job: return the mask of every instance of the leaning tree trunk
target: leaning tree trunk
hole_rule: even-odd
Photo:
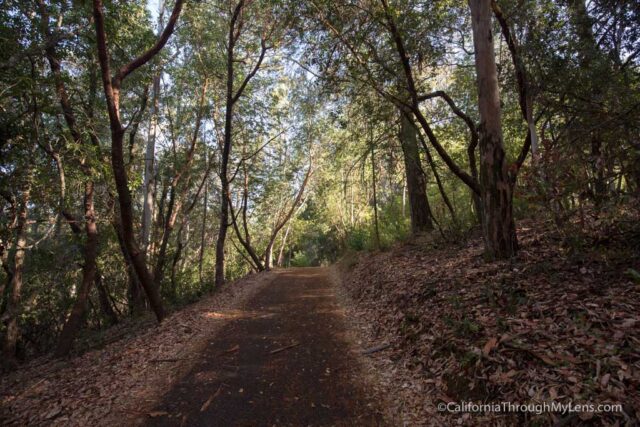
[[[102,274],[100,270],[96,268],[95,281],[95,285],[98,292],[98,297],[102,312],[108,321],[108,325],[114,325],[118,323],[118,316],[111,304],[110,297],[109,293],[105,285],[102,280]]]
[[[426,181],[421,164],[416,136],[416,129],[404,113],[401,113],[401,121],[400,140],[404,156],[405,170],[411,217],[411,226],[413,235],[434,229],[430,213],[430,208],[426,190]]]
[[[471,11],[477,79],[480,120],[479,132],[480,162],[480,179],[483,214],[483,232],[487,259],[509,258],[514,255],[517,249],[517,241],[512,210],[512,190],[507,171],[501,126],[500,100],[491,26],[491,0],[468,0]]]
[[[273,257],[273,241],[270,241],[265,251],[264,264],[265,269],[267,270],[271,270],[273,262],[272,263]]]
[[[312,173],[312,168],[310,164],[304,179],[290,208],[281,220],[277,220],[274,228],[271,234],[264,256],[264,266],[266,270],[270,270],[272,266],[273,256],[273,248],[278,235],[282,228],[290,221],[293,216],[302,205],[304,192]]]
[[[284,263],[284,257],[287,241],[291,228],[291,223],[289,222],[285,231],[285,233],[282,240],[281,246],[278,257],[276,263],[277,267],[282,267]]]
[[[128,284],[127,297],[130,311],[134,316],[142,314],[146,308],[146,304],[143,290],[126,248],[122,233],[122,228],[118,213],[116,212],[113,217],[112,224],[118,240],[119,245],[125,261],[128,279]]]

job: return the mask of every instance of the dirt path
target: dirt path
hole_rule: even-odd
[[[326,268],[305,268],[280,271],[272,283],[246,304],[244,316],[231,320],[210,342],[191,372],[176,384],[164,397],[146,423],[152,426],[371,426],[384,425],[373,401],[357,380],[358,370],[357,359],[346,340],[342,312],[337,302]]]

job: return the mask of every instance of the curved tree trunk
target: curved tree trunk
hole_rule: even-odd
[[[207,215],[208,203],[208,181],[205,181],[204,190],[203,214],[200,245],[199,249],[198,262],[198,268],[199,282],[201,289],[203,285],[203,264],[205,243],[206,233]]]
[[[216,246],[215,287],[223,284],[225,280],[225,245],[228,228],[231,224],[229,220],[230,188],[230,182],[228,174],[228,169],[232,143],[233,107],[242,95],[249,82],[255,75],[260,68],[267,50],[265,34],[261,35],[260,44],[261,48],[259,57],[251,70],[244,78],[236,91],[234,93],[235,63],[235,47],[242,34],[243,22],[243,12],[248,3],[243,0],[239,0],[234,9],[230,21],[227,44],[226,71],[226,92],[224,136],[223,140],[220,175],[221,185],[221,204],[219,220],[219,231]]]
[[[93,13],[96,35],[97,49],[101,72],[106,105],[108,112],[111,134],[111,156],[112,166],[118,197],[124,246],[158,321],[162,320],[165,314],[160,295],[146,264],[145,253],[140,248],[136,239],[133,227],[133,207],[131,194],[128,187],[128,177],[124,161],[123,146],[123,140],[126,129],[121,122],[120,111],[120,91],[123,80],[133,72],[147,63],[162,50],[173,32],[183,7],[184,0],[177,0],[173,9],[167,25],[152,46],[135,59],[119,68],[116,73],[112,76],[105,25],[104,8],[102,0],[93,0]]]

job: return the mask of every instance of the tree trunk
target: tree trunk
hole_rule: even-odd
[[[593,30],[593,20],[589,15],[584,0],[569,0],[569,19],[575,29],[579,44],[578,49],[578,63],[582,71],[593,70],[588,75],[591,86],[590,94],[592,102],[596,104],[604,100],[605,90],[602,84],[593,83],[594,72],[614,72],[610,67],[603,68],[603,64],[608,62],[597,43]],[[604,167],[606,161],[604,156],[602,136],[597,125],[583,137],[590,140],[590,162],[592,178],[591,193],[594,202],[598,207],[608,195]],[[595,112],[585,120],[603,121],[599,113]],[[584,128],[592,127],[587,123],[583,123]]]
[[[303,204],[303,195],[312,173],[312,167],[310,163],[304,179],[292,204],[291,207],[281,220],[276,217],[276,223],[270,237],[264,256],[266,270],[270,269],[272,265],[273,251],[273,247],[279,233],[284,226],[289,222],[292,217]]]
[[[95,285],[98,291],[98,296],[101,309],[103,314],[108,320],[110,325],[114,325],[118,323],[118,316],[111,304],[109,294],[107,289],[105,285],[102,280],[102,275],[100,270],[96,269],[95,281]]]
[[[74,306],[61,334],[56,351],[57,357],[68,353],[81,326],[87,306],[90,289],[95,279],[98,238],[93,199],[94,189],[91,167],[88,161],[83,158],[79,162],[86,180],[85,185],[84,205],[86,242],[82,251],[84,255],[84,262],[82,272],[82,279]],[[77,124],[76,117],[61,74],[61,65],[57,55],[55,46],[50,46],[45,52],[54,78],[57,95],[67,126],[76,144],[83,145],[84,141]],[[50,147],[47,151],[55,161],[59,171],[61,186],[61,194],[60,209],[62,214],[65,207],[65,184],[64,172],[59,154]],[[39,5],[42,17],[43,32],[47,35],[51,34],[48,25],[48,16],[44,2],[40,1]],[[91,103],[89,117],[93,116],[93,107]],[[90,99],[94,97],[94,91],[91,91]],[[93,78],[91,86],[95,86]]]
[[[160,85],[160,76],[158,73],[153,80],[153,91],[150,115],[149,133],[147,141],[145,156],[145,162],[143,189],[143,206],[142,229],[142,240],[143,248],[148,257],[148,251],[150,240],[154,205],[155,171],[155,145],[157,129],[157,114],[159,105]]]
[[[135,239],[135,234],[133,228],[133,210],[131,196],[128,186],[128,181],[126,172],[124,168],[124,160],[122,156],[122,147],[124,130],[115,128],[112,132],[112,165],[120,202],[120,212],[123,242],[139,281],[148,297],[150,305],[159,321],[163,319],[165,315],[158,289],[155,285],[154,281],[146,265],[145,254],[139,247]]]
[[[236,14],[234,13],[229,30],[227,51],[226,78],[226,93],[224,134],[222,152],[220,171],[221,189],[221,200],[219,218],[219,230],[216,245],[215,278],[215,287],[221,286],[225,281],[225,245],[227,232],[229,224],[229,198],[228,165],[231,152],[233,108],[234,104],[233,98],[234,76],[234,50],[236,37],[235,32],[235,24]],[[240,13],[242,0],[236,9],[238,14]]]
[[[15,364],[17,344],[19,336],[18,316],[21,306],[21,295],[23,283],[23,273],[25,258],[26,245],[27,241],[26,236],[26,227],[33,175],[32,165],[30,166],[26,175],[26,183],[23,192],[21,204],[17,213],[16,236],[15,252],[13,256],[13,266],[11,278],[7,291],[8,293],[3,319],[5,323],[6,330],[2,348],[3,358],[7,364]]]
[[[380,237],[378,216],[377,195],[376,182],[377,178],[376,174],[375,155],[375,148],[372,142],[370,147],[371,153],[372,180],[373,199],[374,217],[374,236],[375,240],[374,243],[376,249],[379,249],[381,241]]]
[[[282,267],[284,263],[284,257],[286,245],[288,237],[291,227],[291,223],[289,222],[285,231],[279,253],[276,264],[278,267]]]
[[[429,150],[427,145],[422,136],[416,128],[416,132],[417,132],[422,144],[425,151],[426,158],[433,173],[440,193],[442,198],[450,213],[453,223],[457,225],[457,220],[456,216],[455,211],[451,202],[445,191],[444,186],[442,182],[434,161]]]
[[[225,244],[227,231],[230,224],[229,217],[230,190],[229,186],[228,167],[232,144],[232,131],[233,109],[235,104],[242,95],[248,83],[255,75],[263,62],[267,49],[265,35],[261,36],[260,44],[261,48],[260,55],[251,71],[245,77],[234,94],[234,65],[236,61],[234,57],[235,46],[241,35],[243,26],[243,11],[246,4],[244,0],[240,0],[234,8],[229,24],[226,65],[226,84],[225,121],[220,174],[221,186],[221,201],[219,230],[216,248],[215,285],[220,286],[225,282]]]
[[[404,156],[404,161],[407,187],[410,209],[412,234],[416,235],[422,232],[433,230],[433,225],[430,213],[430,209],[426,191],[426,180],[421,163],[416,135],[416,129],[404,113],[401,112],[401,121],[400,140]]]
[[[122,227],[120,223],[119,215],[116,212],[113,217],[112,224],[117,237],[120,248],[124,258],[128,277],[128,288],[127,292],[129,308],[133,315],[139,315],[145,310],[146,305],[142,288],[132,262],[127,251],[122,233]]]
[[[487,259],[497,259],[513,257],[517,249],[517,241],[512,211],[512,187],[509,180],[503,145],[499,91],[493,43],[491,21],[491,0],[468,0],[471,11],[477,79],[480,120],[479,132],[480,162],[480,178],[483,214],[483,233]]]
[[[269,271],[272,267],[273,251],[273,240],[269,242],[265,251],[264,264],[265,270]]]
[[[166,255],[168,243],[176,222],[177,216],[181,207],[180,202],[176,203],[177,193],[176,187],[172,184],[169,196],[169,203],[168,203],[166,216],[164,222],[164,230],[162,234],[162,238],[153,274],[156,289],[161,289],[164,274],[166,259]]]
[[[55,353],[57,357],[67,355],[71,349],[73,342],[83,323],[87,307],[91,286],[94,283],[96,275],[96,261],[98,245],[97,227],[96,222],[93,199],[94,193],[94,185],[92,181],[85,182],[85,196],[84,200],[85,210],[85,232],[87,237],[83,252],[84,252],[84,263],[82,281],[78,290],[75,303],[61,333]]]
[[[171,296],[176,299],[177,293],[177,276],[178,264],[181,260],[184,244],[182,241],[182,236],[183,232],[184,222],[183,222],[180,227],[177,234],[177,246],[172,260],[171,271]]]
[[[204,188],[203,214],[201,234],[200,245],[198,259],[198,266],[199,282],[201,289],[203,285],[203,263],[205,242],[206,232],[207,216],[208,202],[208,181],[206,181]]]
[[[173,32],[185,0],[176,0],[174,7],[167,25],[152,47],[128,63],[119,68],[116,73],[112,76],[105,25],[104,8],[102,0],[93,0],[93,15],[96,33],[96,41],[106,105],[108,112],[111,135],[111,162],[119,201],[122,232],[122,238],[126,251],[159,322],[163,319],[165,314],[159,293],[146,265],[145,253],[141,251],[136,239],[133,227],[133,211],[132,200],[128,185],[128,177],[124,161],[123,146],[123,140],[126,129],[121,122],[120,111],[120,91],[123,80],[133,72],[147,63],[162,50]]]

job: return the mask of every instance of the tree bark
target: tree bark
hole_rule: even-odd
[[[206,233],[207,215],[208,203],[208,179],[205,183],[204,188],[203,213],[200,245],[198,257],[198,268],[199,282],[201,289],[203,286],[203,264],[205,243]]]
[[[518,44],[505,16],[496,1],[492,0],[491,4],[493,12],[501,28],[502,35],[509,49],[513,62],[519,96],[519,103],[522,115],[527,124],[528,132],[524,143],[516,163],[518,169],[522,166],[530,149],[534,162],[537,158],[538,146],[538,136],[533,111],[533,95],[525,65],[520,54]],[[512,182],[515,183],[517,170],[512,173]]]
[[[282,267],[284,263],[284,257],[286,245],[290,230],[291,230],[291,222],[289,222],[285,231],[285,233],[282,240],[281,246],[278,257],[276,263],[277,267]]]
[[[480,121],[479,131],[480,163],[480,179],[483,210],[483,233],[487,259],[500,259],[512,257],[517,250],[517,241],[512,210],[512,187],[509,180],[503,145],[499,91],[491,25],[491,0],[469,0],[472,19],[472,25],[475,53]]]
[[[112,225],[116,234],[121,251],[125,260],[128,279],[128,286],[127,293],[129,308],[133,316],[142,314],[146,308],[146,305],[144,297],[144,292],[126,248],[122,232],[122,227],[120,223],[119,215],[116,212],[112,221]]]
[[[411,224],[412,234],[416,235],[426,231],[430,231],[434,228],[430,214],[430,208],[426,190],[426,180],[421,163],[416,135],[416,130],[414,126],[402,111],[401,113],[400,140],[403,152],[407,189],[409,197]]]
[[[33,166],[29,165],[26,175],[26,182],[24,187],[20,205],[17,214],[15,252],[13,256],[13,265],[11,278],[8,288],[8,296],[4,312],[2,318],[5,324],[6,330],[2,348],[2,352],[5,363],[10,365],[15,364],[17,344],[20,333],[18,322],[18,317],[21,307],[21,297],[23,282],[23,273],[26,251],[26,228],[33,176]]]
[[[425,152],[426,158],[433,173],[440,193],[442,198],[450,213],[453,222],[457,223],[455,211],[451,202],[445,191],[444,187],[432,156],[423,136],[422,136],[416,127],[416,132],[419,138]]]
[[[62,356],[68,353],[78,332],[81,328],[88,301],[91,285],[95,282],[98,235],[94,206],[94,184],[91,167],[88,161],[84,158],[79,161],[86,180],[84,186],[84,208],[86,241],[82,250],[84,257],[82,273],[82,279],[73,308],[64,326],[55,352],[56,356]],[[57,95],[66,124],[76,144],[83,145],[84,141],[78,127],[77,122],[66,87],[62,78],[60,61],[57,56],[56,45],[50,45],[45,52],[54,80]],[[55,161],[59,170],[62,192],[60,206],[61,213],[65,209],[64,188],[64,172],[59,154],[50,148],[46,150]],[[48,14],[44,2],[40,1],[39,5],[41,14],[43,33],[48,36],[50,32],[48,25]]]
[[[6,298],[5,291],[9,289],[12,280],[13,274],[11,267],[9,265],[9,255],[13,248],[12,242],[8,242],[0,241],[0,261],[6,276],[6,280],[0,283],[0,317],[4,313],[5,309]],[[15,197],[9,192],[4,189],[0,190],[0,195],[10,204],[10,213],[7,218],[8,219],[7,224],[9,229],[14,228],[15,230],[17,223],[17,209]],[[0,212],[0,213],[4,214],[4,212]]]
[[[193,135],[186,153],[184,166],[176,170],[171,178],[169,200],[166,215],[164,222],[164,230],[162,235],[162,239],[154,271],[154,279],[156,288],[160,289],[163,281],[167,247],[178,216],[182,208],[183,202],[183,197],[179,194],[180,190],[179,185],[181,183],[182,177],[186,175],[185,179],[186,183],[184,187],[188,189],[191,177],[190,170],[191,163],[193,160],[204,112],[204,107],[208,84],[208,80],[205,78],[200,96]],[[193,208],[194,204],[189,207],[189,211]],[[179,260],[180,252],[179,254],[175,261]],[[172,274],[173,280],[176,274]],[[196,198],[196,200],[199,194],[199,190]]]
[[[149,129],[144,161],[145,167],[144,171],[143,192],[142,242],[143,248],[147,257],[149,256],[148,251],[150,240],[154,205],[155,173],[155,145],[157,129],[157,114],[159,106],[160,84],[160,74],[153,77],[153,87]]]
[[[372,170],[372,185],[373,197],[374,219],[374,240],[375,248],[379,250],[381,242],[380,236],[378,216],[377,190],[376,185],[377,178],[376,174],[375,155],[375,147],[372,141],[370,141],[371,166]]]
[[[256,251],[251,244],[251,235],[249,230],[247,218],[249,183],[249,178],[246,163],[243,162],[242,166],[244,179],[241,211],[237,213],[234,211],[233,202],[229,200],[229,206],[232,218],[231,222],[238,240],[244,248],[249,256],[253,268],[258,271],[263,271],[265,267],[262,262]],[[242,213],[242,224],[244,231],[244,238],[238,224],[238,216]]]
[[[71,349],[74,340],[83,323],[87,307],[91,286],[95,282],[96,274],[96,260],[98,249],[98,239],[93,197],[94,195],[94,186],[92,181],[85,182],[85,194],[84,198],[85,212],[85,232],[87,236],[84,249],[84,264],[81,284],[78,290],[75,302],[71,312],[63,327],[56,349],[55,354],[58,357],[68,354]]]
[[[236,29],[236,23],[244,5],[244,1],[240,0],[235,9],[232,16],[229,28],[226,64],[226,93],[224,133],[220,170],[221,192],[221,202],[219,218],[219,230],[216,245],[215,278],[215,287],[221,286],[225,281],[225,245],[227,232],[229,224],[229,196],[228,165],[231,152],[233,108],[234,106],[233,98],[234,78],[234,49],[237,38]]]
[[[95,285],[98,292],[98,297],[102,313],[107,318],[110,325],[114,325],[118,323],[118,316],[111,304],[111,298],[109,294],[108,290],[102,279],[102,275],[100,270],[96,269],[95,281]]]

